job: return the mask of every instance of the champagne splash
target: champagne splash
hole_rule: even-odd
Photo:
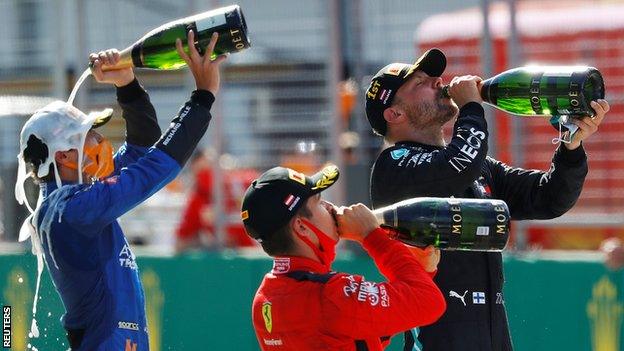
[[[90,68],[87,68],[81,75],[74,86],[69,97],[67,101],[68,104],[72,105],[78,90],[88,76],[92,74]]]
[[[35,294],[32,311],[33,317],[31,325],[31,332],[34,338],[39,338],[39,331],[36,320],[37,305],[39,298],[39,293],[41,278],[41,276],[44,266],[43,252],[39,251],[37,254],[37,278],[36,285]]]
[[[31,324],[30,331],[28,335],[29,338],[38,338],[40,334],[36,319],[37,305],[39,298],[39,292],[41,277],[44,265],[43,256],[43,252],[41,251],[40,242],[36,242],[38,243],[33,243],[33,249],[37,251],[37,279],[32,311],[32,319]],[[32,236],[33,240],[35,240],[35,236],[38,234]]]

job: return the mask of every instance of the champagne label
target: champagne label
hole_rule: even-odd
[[[226,18],[225,14],[220,14],[218,15],[217,15],[202,19],[197,21],[196,23],[197,31],[200,32],[207,30],[209,30],[222,25],[226,24]]]
[[[450,200],[449,202],[451,214],[451,221],[452,219],[451,228],[451,233],[461,236],[462,232],[462,211],[461,207],[459,203],[453,200],[453,201]]]
[[[530,96],[530,100],[531,106],[536,115],[540,115],[543,113],[540,101],[540,86],[542,77],[542,73],[536,73],[531,79]]]
[[[589,111],[586,111],[587,107],[584,103],[585,97],[582,92],[583,80],[587,78],[580,75],[571,75],[569,85],[569,89],[568,96],[570,108],[571,112],[576,115],[589,114]],[[591,100],[591,96],[589,99]]]
[[[495,204],[493,208],[496,214],[496,234],[504,235],[508,235],[509,229],[509,222],[510,218],[508,216],[508,209],[504,206]]]

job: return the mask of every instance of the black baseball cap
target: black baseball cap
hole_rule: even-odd
[[[446,58],[443,52],[436,48],[432,48],[419,57],[414,64],[398,63],[393,63],[384,67],[371,79],[371,83],[366,92],[366,114],[369,122],[374,131],[382,136],[386,134],[387,129],[387,125],[383,115],[384,110],[391,105],[395,94],[398,90],[409,78],[414,71],[418,70],[422,71],[431,77],[440,77],[446,68]]]
[[[250,185],[245,194],[242,202],[241,217],[245,226],[252,230],[246,233],[258,241],[269,240],[273,233],[288,223],[297,211],[305,202],[310,197],[326,189],[335,183],[339,176],[339,168],[334,165],[328,165],[312,176],[307,176],[288,168],[276,167],[269,170],[264,173]]]

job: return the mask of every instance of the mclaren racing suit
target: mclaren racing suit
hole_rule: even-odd
[[[389,342],[390,337],[396,333],[416,326],[430,324],[439,318],[445,307],[444,299],[437,287],[412,254],[403,244],[388,237],[384,229],[378,228],[369,234],[362,244],[388,281],[383,283],[367,282],[363,276],[332,272],[317,261],[300,257],[275,257],[273,270],[265,276],[253,301],[252,320],[261,350],[382,350]]]
[[[560,145],[555,152],[550,170],[546,172],[513,168],[487,156],[487,127],[483,109],[477,102],[471,102],[462,107],[454,127],[452,140],[445,148],[413,142],[399,142],[383,151],[374,164],[371,177],[371,195],[373,206],[378,208],[401,200],[421,196],[501,199],[507,202],[513,219],[548,219],[560,216],[570,209],[579,197],[587,170],[586,156],[582,146],[572,151]],[[443,251],[435,279],[447,300],[447,311],[437,323],[420,329],[419,340],[423,350],[464,350],[495,351],[512,349],[503,297],[503,273],[501,253],[459,252]]]
[[[209,110],[215,97],[207,91],[195,91],[171,125],[177,125],[176,130],[170,129],[159,142],[160,131],[154,110],[147,95],[136,80],[129,85],[118,89],[117,93],[126,123],[126,141],[114,156],[115,172],[106,179],[89,184],[65,184],[57,189],[54,180],[41,185],[42,204],[35,218],[48,269],[66,310],[60,321],[67,330],[72,350],[97,350],[134,351],[149,350],[145,310],[145,301],[135,257],[116,219],[145,200],[174,178],[178,174],[186,159],[207,127],[210,117]],[[175,131],[187,131],[186,135],[176,136]]]

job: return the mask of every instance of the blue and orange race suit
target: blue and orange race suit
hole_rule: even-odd
[[[105,179],[88,184],[65,184],[57,189],[54,181],[42,184],[40,195],[44,197],[37,218],[37,224],[46,262],[54,284],[63,302],[66,312],[60,319],[66,330],[73,350],[119,350],[136,351],[149,350],[144,295],[135,258],[118,222],[117,218],[138,205],[176,177],[185,161],[184,157],[176,157],[165,147],[159,147],[160,129],[157,122],[155,112],[147,94],[136,80],[130,84],[117,90],[118,100],[122,108],[127,133],[126,140],[114,156],[115,169],[113,174]],[[209,109],[215,97],[208,92],[202,91],[185,104],[177,117],[178,123],[183,119],[200,119],[206,128],[210,119]],[[174,131],[168,131],[169,144],[175,144]],[[189,156],[192,149],[179,152]]]

